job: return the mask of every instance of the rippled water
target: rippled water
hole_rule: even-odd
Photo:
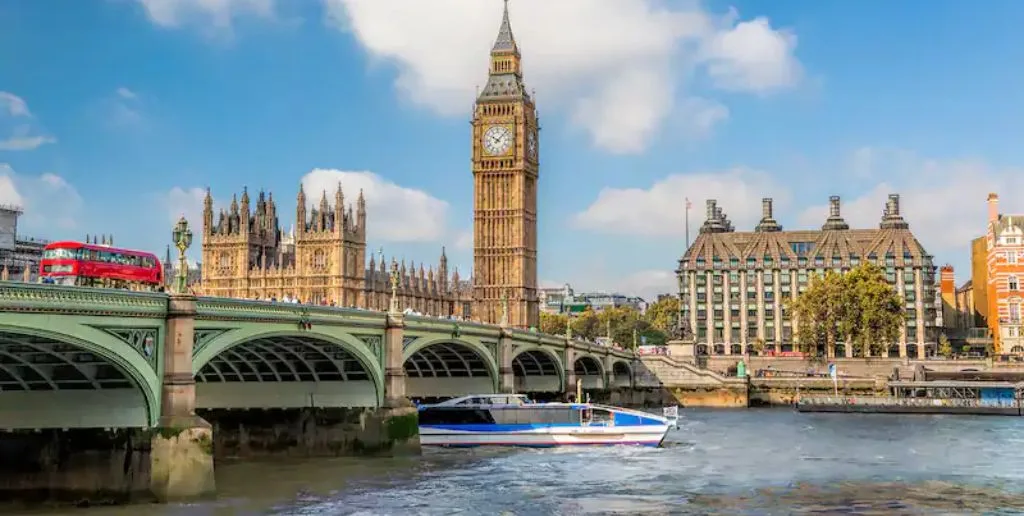
[[[345,460],[232,464],[218,464],[218,500],[195,505],[130,507],[72,511],[80,515],[225,515],[250,514],[301,515],[610,514],[1024,514],[1024,418],[1007,417],[800,414],[784,409],[728,411],[682,410],[681,428],[671,433],[665,449],[644,449],[631,447],[541,450],[427,450],[423,457],[399,459]]]

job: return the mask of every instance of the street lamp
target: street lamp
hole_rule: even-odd
[[[186,219],[183,215],[175,226],[172,232],[172,239],[179,253],[179,257],[178,270],[176,276],[176,285],[175,292],[181,294],[186,293],[187,285],[188,266],[186,256],[186,252],[192,242],[193,236]]]
[[[389,279],[391,290],[391,297],[390,301],[389,312],[393,314],[397,314],[401,312],[399,302],[397,290],[398,290],[399,276],[399,270],[397,262],[393,257],[392,261]]]

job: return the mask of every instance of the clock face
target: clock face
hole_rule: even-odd
[[[527,140],[527,145],[529,156],[535,160],[537,156],[537,143],[535,134],[533,132],[529,132]]]
[[[497,155],[504,154],[511,148],[513,141],[513,136],[511,131],[505,126],[492,126],[483,134],[483,146],[485,151],[491,155]]]

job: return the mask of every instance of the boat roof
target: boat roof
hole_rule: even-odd
[[[435,404],[429,406],[439,407],[458,406],[484,404],[492,405],[497,404],[510,404],[517,405],[530,403],[529,399],[526,395],[520,394],[474,394],[451,399]]]
[[[534,402],[527,395],[521,394],[480,394],[476,395],[469,395],[451,399],[435,404],[421,405],[422,408],[431,407],[468,407],[501,405],[520,406],[528,405],[532,408],[575,408],[579,409],[596,406],[589,403],[540,402]]]

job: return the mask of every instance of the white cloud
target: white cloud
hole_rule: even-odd
[[[250,15],[265,18],[273,18],[275,11],[275,0],[136,0],[144,9],[149,20],[157,25],[165,27],[178,27],[187,22],[193,22],[207,24],[219,29],[229,29],[237,16]]]
[[[715,101],[698,97],[690,97],[681,101],[678,111],[677,119],[684,121],[681,125],[684,135],[692,139],[697,139],[709,136],[716,127],[728,119],[730,113],[727,107]]]
[[[367,207],[367,233],[375,239],[392,242],[438,242],[446,235],[447,202],[438,199],[423,191],[400,186],[371,172],[363,171],[344,171],[332,169],[315,169],[303,177],[301,181],[310,206],[319,203],[322,193],[326,191],[329,203],[333,203],[333,195],[340,182],[346,197],[346,204],[354,204],[361,189],[364,193]]]
[[[616,153],[641,152],[669,117],[679,116],[686,106],[686,83],[696,70],[706,63],[716,82],[731,89],[766,91],[795,83],[799,66],[792,54],[796,37],[774,31],[763,18],[734,26],[736,14],[717,18],[696,6],[672,9],[652,0],[516,0],[510,14],[516,38],[524,54],[525,80],[539,91],[539,108],[562,107],[569,111],[573,122],[588,132],[594,144]],[[497,32],[501,6],[499,2],[452,0],[324,0],[328,20],[337,27],[350,31],[371,56],[398,65],[397,88],[404,97],[443,115],[466,115],[476,87],[486,79],[487,53]],[[728,111],[718,108],[706,112],[697,125],[709,126],[723,119]]]
[[[176,223],[183,215],[188,221],[195,234],[202,231],[203,202],[207,190],[197,187],[187,188],[173,187],[166,195],[163,201],[166,207],[168,227]]]
[[[0,105],[7,115],[14,117],[32,117],[31,113],[28,108],[27,103],[21,98],[9,92],[0,91]]]
[[[906,151],[868,148],[856,151],[854,162],[859,163],[865,176],[885,178],[869,190],[841,203],[842,215],[852,227],[875,227],[879,224],[888,194],[900,193],[901,214],[926,250],[944,260],[967,264],[970,240],[984,233],[987,209],[986,200],[989,192],[1002,193],[1003,204],[1001,211],[1005,213],[1024,213],[1024,207],[1012,193],[1024,188],[1024,167],[1000,168],[977,160],[945,161],[925,159]],[[820,226],[829,212],[826,203],[805,209],[799,218],[800,223],[809,227]]]
[[[26,102],[21,98],[11,93],[0,91],[0,132],[7,133],[6,137],[0,136],[0,151],[16,151],[33,150],[45,144],[55,143],[56,139],[50,136],[35,134],[31,125],[20,119],[32,118],[33,116]]]
[[[702,52],[708,63],[708,73],[719,87],[730,90],[759,92],[763,93],[791,86],[798,82],[802,74],[801,66],[793,55],[797,42],[796,36],[790,32],[773,29],[766,18],[757,18],[751,21],[739,23],[730,30],[719,32],[705,42]]]
[[[774,197],[777,207],[788,200],[788,191],[776,183],[764,172],[743,168],[720,172],[670,175],[648,188],[604,188],[592,204],[573,217],[572,223],[577,228],[607,233],[646,236],[681,236],[685,234],[685,198],[693,204],[690,213],[691,235],[696,235],[696,231],[704,217],[705,199],[715,199],[737,228],[752,228],[760,218],[762,197]]]
[[[147,103],[142,95],[138,92],[125,87],[119,87],[103,98],[97,104],[96,117],[112,128],[138,130],[145,126],[146,119],[143,109]]]
[[[19,222],[20,228],[37,236],[48,236],[55,230],[72,230],[78,228],[83,206],[83,201],[77,190],[62,177],[51,173],[46,173],[36,176],[17,174],[10,165],[0,162],[0,203],[18,206],[25,212]]]
[[[43,145],[48,144],[55,143],[57,139],[47,136],[23,136],[15,135],[6,139],[0,140],[0,150],[12,151],[33,150]]]
[[[468,239],[468,250],[472,245],[472,232],[449,233],[446,224],[448,204],[422,191],[400,186],[370,172],[363,171],[357,172],[328,169],[314,169],[301,178],[301,182],[307,198],[307,210],[318,206],[325,191],[329,202],[333,207],[335,190],[340,182],[344,193],[346,208],[350,206],[354,212],[360,190],[364,192],[367,208],[368,236],[375,241],[388,242],[438,242],[454,239],[456,247],[462,249]],[[198,187],[175,187],[159,197],[168,223],[173,225],[183,216],[188,220],[194,231],[201,231],[202,219],[206,189]],[[221,208],[226,208],[230,200],[214,198],[215,219]],[[290,215],[285,217],[283,230],[287,231],[293,222]]]
[[[455,248],[459,250],[473,250],[474,237],[473,230],[471,229],[457,232],[454,239]]]
[[[133,100],[138,98],[138,96],[135,92],[128,88],[124,87],[120,87],[116,89],[116,94],[120,97],[124,99]]]

